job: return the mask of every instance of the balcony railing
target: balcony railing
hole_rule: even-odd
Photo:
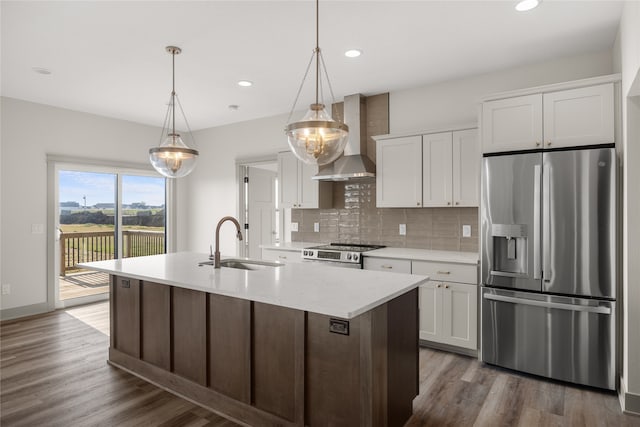
[[[60,238],[60,275],[64,276],[68,270],[78,270],[78,263],[115,259],[115,243],[114,232],[83,232],[61,233]],[[123,238],[123,257],[133,257],[165,253],[165,233],[161,231],[126,230],[122,232]]]

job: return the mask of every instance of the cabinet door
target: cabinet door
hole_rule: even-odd
[[[423,168],[423,193],[422,198],[424,207],[442,207],[451,206],[453,201],[452,176],[452,132],[445,132],[443,133],[423,135],[423,144],[422,148],[423,158],[422,162]]]
[[[544,136],[545,148],[565,147],[609,143],[614,143],[614,86],[612,82],[607,84],[549,93],[544,95]]]
[[[480,170],[481,158],[480,147],[477,136],[477,129],[466,130],[453,132],[452,143],[453,161],[452,165],[453,193],[453,200],[454,206],[467,207],[479,207]]]
[[[376,185],[377,207],[421,207],[422,203],[422,136],[412,136],[378,141],[376,147],[377,170]]]
[[[422,340],[441,342],[442,328],[441,322],[442,314],[442,294],[440,291],[441,283],[430,281],[419,287],[419,338]]]
[[[477,286],[450,282],[443,282],[442,293],[442,312],[443,316],[442,341],[448,344],[475,350],[477,346]]]
[[[307,208],[319,208],[319,183],[317,180],[313,180],[312,177],[316,175],[318,171],[318,167],[317,166],[298,161],[299,169],[298,177],[300,178],[298,183],[299,187],[298,207]]]
[[[298,159],[290,152],[282,152],[278,154],[278,177],[279,197],[280,207],[287,208],[297,207],[298,201]]]
[[[483,152],[495,152],[541,148],[542,136],[542,94],[531,95],[486,102],[482,106],[482,144]]]

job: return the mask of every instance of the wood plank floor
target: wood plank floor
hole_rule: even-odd
[[[233,426],[237,425],[107,364],[108,344],[108,303],[99,303],[18,321],[4,322],[0,328],[0,426]],[[414,414],[407,426],[640,426],[640,418],[622,414],[615,394],[538,379],[481,364],[472,358],[434,350],[420,349],[420,394],[414,402]]]

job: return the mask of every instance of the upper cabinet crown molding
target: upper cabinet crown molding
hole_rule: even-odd
[[[424,130],[399,133],[391,134],[375,135],[370,137],[376,141],[398,138],[402,137],[419,136],[430,134],[441,133],[446,132],[467,130],[476,129],[479,125],[475,122],[471,122],[467,123],[462,123],[454,125],[443,127],[433,128]]]
[[[494,93],[483,97],[478,102],[483,102],[528,95],[546,93],[597,85],[609,83],[616,83],[621,81],[621,73],[601,76],[552,84],[521,89]]]

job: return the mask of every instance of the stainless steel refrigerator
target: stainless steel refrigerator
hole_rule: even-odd
[[[481,356],[484,362],[551,378],[608,389],[615,389],[616,350],[616,154],[612,147],[484,156],[482,174],[481,239],[482,253]]]

